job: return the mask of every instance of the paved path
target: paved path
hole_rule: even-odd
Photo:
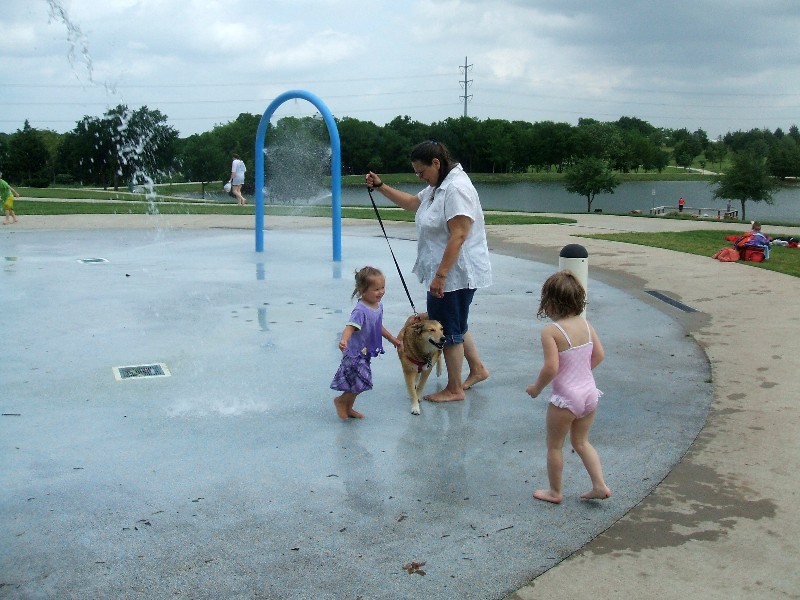
[[[748,228],[707,222],[587,216],[578,218],[578,225],[504,228],[492,232],[492,241],[524,253],[527,247],[546,256],[567,243],[580,243],[589,250],[592,274],[635,292],[646,288],[660,290],[703,312],[685,320],[688,332],[706,351],[712,367],[714,402],[708,422],[682,461],[648,498],[596,539],[507,599],[528,600],[547,598],[800,598],[800,495],[797,488],[800,483],[800,361],[800,280],[741,264],[723,264],[709,258],[632,245],[573,238],[575,234],[639,230],[655,231],[706,228]],[[768,228],[767,233],[800,236],[799,228]]]
[[[800,518],[797,489],[800,470],[800,407],[796,398],[799,387],[800,280],[742,264],[723,264],[711,259],[652,248],[580,238],[581,234],[620,231],[688,230],[701,227],[747,229],[742,225],[589,215],[577,217],[577,225],[488,227],[492,251],[555,263],[559,248],[577,242],[589,249],[591,275],[657,306],[662,304],[643,293],[646,288],[661,291],[702,312],[689,315],[677,314],[665,305],[659,307],[674,316],[705,351],[711,363],[714,401],[709,420],[681,462],[645,500],[587,545],[509,597],[513,600],[549,598],[799,598],[800,580],[797,565]],[[18,228],[39,227],[152,227],[152,222],[137,216],[23,217]],[[162,227],[252,227],[251,217],[169,217],[160,217]],[[330,226],[323,220],[273,219],[267,227]],[[800,228],[766,228],[768,233],[800,236]],[[630,334],[646,336],[645,330]]]

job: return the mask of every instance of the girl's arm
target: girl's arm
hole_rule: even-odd
[[[544,363],[537,378],[536,382],[527,387],[526,391],[532,398],[536,398],[542,391],[553,379],[558,372],[559,360],[557,343],[553,332],[556,328],[552,325],[548,325],[542,330],[541,339],[544,357]]]
[[[370,171],[365,178],[367,186],[371,189],[376,189],[382,193],[388,199],[398,206],[404,209],[412,212],[416,212],[420,205],[420,201],[418,196],[393,188],[382,182],[378,175]]]
[[[600,339],[591,324],[589,325],[591,333],[593,345],[593,349],[591,357],[591,368],[593,369],[603,361],[605,355],[603,346]]]
[[[344,330],[341,337],[339,344],[339,350],[343,352],[346,350],[349,340],[356,329],[353,325],[347,325]]]
[[[393,344],[394,347],[402,349],[402,344],[401,340],[389,332],[386,327],[382,325],[382,336],[388,341]]]

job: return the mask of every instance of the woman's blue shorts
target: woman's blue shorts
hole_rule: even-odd
[[[469,309],[476,290],[472,289],[461,289],[445,293],[443,298],[434,297],[428,290],[427,297],[427,304],[428,318],[439,321],[443,327],[447,345],[461,344],[464,340],[464,336],[468,330],[468,323]]]

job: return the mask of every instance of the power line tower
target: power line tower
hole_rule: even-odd
[[[458,98],[463,99],[464,103],[464,111],[463,115],[464,117],[468,116],[467,107],[468,101],[472,98],[472,94],[467,94],[468,87],[472,84],[472,80],[468,78],[468,70],[473,66],[468,63],[467,57],[465,55],[465,62],[464,66],[459,68],[463,70],[464,74],[464,78],[462,82],[460,82],[464,90],[464,95]]]

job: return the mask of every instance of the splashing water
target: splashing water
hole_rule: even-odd
[[[114,116],[119,119],[116,125],[115,144],[119,160],[122,165],[134,165],[133,181],[144,181],[149,214],[159,215],[155,202],[156,194],[154,190],[155,181],[152,176],[146,169],[139,166],[144,162],[140,158],[145,157],[156,133],[153,127],[136,128],[138,135],[129,135],[131,123],[134,113],[126,108]],[[116,85],[103,81],[97,81],[94,76],[93,62],[89,49],[89,40],[80,27],[71,20],[66,9],[58,0],[46,0],[50,10],[50,20],[60,21],[66,29],[69,47],[68,60],[77,79],[92,86],[101,86],[108,96],[117,96]]]
[[[330,205],[331,195],[329,187],[325,185],[324,180],[329,170],[332,154],[329,143],[315,138],[302,131],[296,131],[294,135],[272,142],[264,152],[267,164],[265,171],[267,175],[265,194],[268,203],[289,206],[321,206]],[[297,214],[301,213],[303,209],[297,208]]]

